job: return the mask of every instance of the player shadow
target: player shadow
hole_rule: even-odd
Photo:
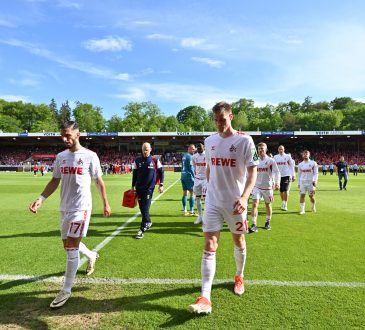
[[[41,280],[44,280],[48,278],[55,277],[59,277],[64,275],[64,271],[60,272],[45,275],[35,276],[32,278],[26,280],[26,281],[23,279],[7,281],[4,283],[0,283],[0,291],[10,289],[14,287],[27,284],[33,282],[37,282]]]
[[[0,235],[0,239],[5,238],[27,237],[59,237],[60,235],[60,231],[58,230],[54,230],[50,231],[40,232],[22,233],[6,235]]]
[[[196,225],[191,222],[183,222],[178,221],[174,222],[154,222],[150,230],[145,233],[145,237],[154,235],[158,234],[177,235],[202,236],[202,230],[201,225]],[[123,229],[117,236],[124,237],[122,236],[129,237],[135,239],[136,232],[140,229],[140,220]]]
[[[164,286],[161,291],[145,294],[125,296],[108,299],[98,299],[92,300],[87,298],[75,296],[78,292],[83,291],[90,290],[90,288],[80,287],[73,288],[73,294],[65,306],[56,310],[50,310],[49,305],[53,298],[53,294],[56,295],[59,291],[45,291],[19,292],[3,294],[0,304],[0,308],[2,311],[2,317],[0,317],[0,327],[14,326],[15,325],[23,328],[36,330],[49,329],[49,325],[42,320],[56,316],[64,317],[67,316],[76,316],[80,314],[85,314],[102,313],[100,314],[134,312],[144,314],[157,311],[164,315],[168,315],[168,319],[155,326],[162,328],[169,328],[178,326],[182,326],[187,322],[195,318],[205,317],[203,316],[189,313],[186,305],[175,307],[164,305],[160,302],[155,303],[154,301],[166,298],[170,301],[188,300],[181,297],[188,295],[192,298],[188,303],[193,303],[195,298],[200,294],[200,288],[196,286],[193,287],[189,286],[180,288],[167,289]],[[220,287],[232,291],[231,284],[222,284],[214,285],[214,288]],[[38,297],[45,294],[52,294],[52,297]]]

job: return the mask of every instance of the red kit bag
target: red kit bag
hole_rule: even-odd
[[[130,189],[130,190],[125,191],[123,195],[123,199],[122,204],[123,207],[134,208],[137,204],[137,195],[135,190]]]

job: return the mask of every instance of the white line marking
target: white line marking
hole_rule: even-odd
[[[76,277],[76,284],[102,284],[117,285],[140,284],[171,285],[201,285],[201,279],[178,279],[140,278],[100,278]],[[295,287],[334,287],[357,288],[365,288],[365,282],[342,282],[320,281],[289,281],[267,280],[245,280],[245,284],[252,286],[272,286]],[[51,276],[53,277],[41,276],[15,275],[0,274],[0,281],[14,281],[37,282],[43,282],[62,283],[64,278],[63,276]],[[231,280],[216,279],[213,284],[218,284],[233,283],[233,281]]]
[[[107,237],[100,243],[94,248],[92,250],[97,252],[99,251],[104,247],[116,236],[126,227],[138,217],[141,213],[137,212],[130,218],[124,223],[118,227],[117,228],[111,235]],[[168,188],[164,189],[164,192],[160,194],[152,200],[151,205],[163,195],[179,181],[181,180],[179,179],[178,179],[169,186]],[[84,265],[88,260],[85,256],[80,261],[78,269]]]

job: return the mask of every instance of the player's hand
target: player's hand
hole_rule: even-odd
[[[159,186],[158,191],[160,192],[158,193],[163,193],[164,189],[164,187],[163,186]]]
[[[296,178],[294,175],[292,178],[292,182],[294,182]]]
[[[247,199],[243,197],[242,197],[235,201],[235,202],[233,206],[233,213],[234,215],[238,214],[242,214],[246,209],[247,201]]]
[[[107,203],[104,207],[103,213],[104,217],[109,217],[111,214],[111,209],[109,204]]]
[[[275,184],[274,187],[275,190],[279,190],[279,188],[280,188],[278,184]]]
[[[37,199],[31,203],[29,207],[29,209],[31,212],[36,214],[38,209],[41,207],[42,203],[43,203],[41,199]]]
[[[312,182],[313,187],[316,187],[316,182]]]

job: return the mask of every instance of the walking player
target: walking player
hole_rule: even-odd
[[[211,290],[216,268],[216,253],[221,230],[225,219],[231,232],[234,245],[234,255],[236,266],[234,293],[241,296],[244,292],[244,269],[246,257],[246,243],[244,234],[248,231],[247,218],[247,203],[256,179],[256,167],[258,163],[258,158],[255,146],[251,137],[233,129],[231,123],[233,116],[231,105],[221,101],[213,107],[213,117],[218,133],[210,136],[205,140],[205,145],[207,168],[207,179],[208,183],[203,222],[203,230],[205,238],[201,267],[202,283],[201,294],[193,305],[189,305],[189,311],[195,313],[210,313],[212,309],[211,302]]]
[[[305,214],[305,196],[307,192],[312,204],[312,212],[316,212],[316,207],[315,192],[317,184],[318,176],[318,166],[316,162],[310,159],[310,152],[306,149],[303,153],[303,160],[298,166],[298,185],[300,192],[300,213],[301,215]]]
[[[80,258],[79,252],[83,254],[88,258],[87,275],[90,275],[94,270],[95,266],[95,262],[98,257],[97,253],[89,250],[81,240],[87,234],[92,206],[92,199],[90,187],[92,178],[95,180],[96,186],[101,196],[104,207],[103,212],[104,216],[110,216],[111,212],[102,175],[99,158],[95,153],[81,146],[79,140],[80,134],[78,124],[73,121],[68,121],[61,126],[61,136],[67,148],[66,150],[58,154],[54,163],[53,176],[41,194],[29,207],[31,212],[36,213],[45,201],[57,188],[62,180],[61,193],[61,202],[60,206],[61,216],[61,237],[63,241],[63,246],[67,254],[67,259],[64,283],[62,289],[50,305],[51,308],[57,308],[63,306],[71,295],[71,291],[78,267]]]

